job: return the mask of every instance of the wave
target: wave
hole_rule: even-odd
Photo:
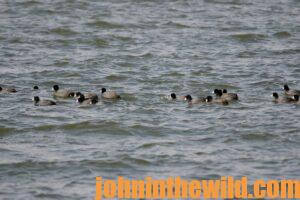
[[[3,135],[8,134],[16,130],[12,128],[10,128],[0,127],[0,136]]]
[[[278,38],[284,38],[291,37],[291,34],[289,32],[283,31],[282,32],[278,32],[273,34],[273,36],[277,37]]]
[[[78,41],[79,43],[86,44],[98,47],[108,46],[109,44],[110,43],[106,40],[101,38],[92,38],[94,39],[85,40],[87,39],[82,39]]]
[[[128,79],[128,77],[120,75],[112,74],[107,76],[104,78],[110,81],[123,81]]]
[[[110,29],[123,28],[124,26],[120,24],[114,23],[109,22],[100,20],[97,20],[87,23],[88,26],[96,27],[99,28]]]
[[[242,51],[244,52],[240,52],[237,56],[239,58],[252,58],[256,56],[258,54],[256,52],[250,51]]]
[[[58,125],[45,125],[34,127],[33,130],[42,131],[60,130],[65,131],[72,132],[77,131],[75,132],[80,132],[83,134],[94,132],[98,133],[98,132],[111,134],[126,135],[131,135],[131,133],[122,127],[121,124],[113,121],[103,121],[97,122],[83,121],[85,122],[73,123]]]
[[[146,143],[141,145],[136,148],[138,149],[150,149],[156,146],[168,146],[176,144],[175,142],[153,142],[149,143]]]
[[[130,165],[118,160],[88,160],[84,159],[86,160],[82,160],[56,161],[39,161],[27,160],[19,162],[4,163],[0,164],[1,168],[14,169],[13,171],[18,172],[15,170],[19,169],[23,170],[27,168],[37,169],[44,170],[54,170],[59,169],[64,166],[66,170],[71,167],[77,168],[75,167],[86,166],[98,167],[105,168],[103,167],[116,168],[121,168],[119,167],[129,168],[132,166]]]
[[[222,4],[237,5],[252,5],[252,3],[244,1],[238,0],[230,0],[232,1],[224,0],[204,0],[204,2],[209,3],[218,4]]]
[[[77,32],[69,28],[63,27],[58,27],[56,28],[50,29],[49,32],[50,34],[54,33],[52,34],[56,34],[64,36],[72,36],[78,34]]]
[[[126,42],[130,41],[134,41],[134,38],[130,37],[117,35],[113,35],[113,39],[114,38],[121,41]]]
[[[34,0],[30,0],[28,1],[18,2],[17,5],[24,6],[25,7],[29,7],[38,5],[39,4],[43,4],[41,2]]]
[[[245,33],[243,34],[236,34],[230,35],[232,38],[240,42],[255,42],[263,40],[267,38],[267,35],[261,34]]]
[[[247,133],[249,134],[242,135],[242,139],[247,140],[253,140],[264,141],[270,139],[270,140],[275,138],[276,136],[276,135],[268,133]]]
[[[192,28],[189,26],[178,22],[174,22],[170,21],[166,23],[163,25],[177,28]]]
[[[287,55],[300,54],[300,49],[283,49],[281,50],[271,51],[273,54],[278,55]]]

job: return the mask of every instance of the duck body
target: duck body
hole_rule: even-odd
[[[189,104],[196,104],[205,103],[206,101],[206,99],[204,98],[192,98],[191,95],[187,95],[186,94],[185,99]]]
[[[272,96],[274,97],[273,102],[278,103],[295,103],[299,102],[299,95],[295,95],[292,97],[288,97],[290,96],[286,97],[282,97],[280,98],[278,94],[279,93],[274,92]]]
[[[227,90],[225,89],[223,89],[221,98],[225,98],[226,100],[231,101],[238,100],[238,95],[235,93],[227,93]]]
[[[53,87],[54,93],[52,94],[56,97],[61,98],[70,98],[74,97],[75,93],[74,91],[65,89],[59,89],[58,85],[54,85]]]
[[[98,100],[96,99],[86,99],[84,95],[81,94],[77,100],[78,103],[82,105],[92,105],[98,103]]]
[[[120,95],[119,95],[114,91],[108,91],[104,88],[102,88],[101,94],[101,98],[102,97],[106,99],[119,99],[121,98]]]
[[[35,106],[49,106],[56,105],[56,102],[49,100],[39,100],[41,99],[37,96],[36,95],[33,99]]]
[[[300,90],[291,90],[287,84],[285,84],[283,90],[284,88],[284,94],[288,96],[292,96],[296,95],[300,96]]]
[[[84,95],[86,99],[94,99],[98,100],[98,95],[95,93],[85,93]]]
[[[238,95],[235,93],[227,93],[227,90],[225,89],[223,89],[223,91],[219,89],[215,89],[213,93],[215,94],[217,98],[219,98],[229,101],[237,101],[238,99]]]
[[[229,101],[225,99],[221,98],[213,99],[213,97],[211,96],[207,96],[205,99],[206,103],[218,104],[227,105],[229,104]]]
[[[212,103],[220,104],[224,105],[228,105],[229,103],[227,99],[214,99]]]
[[[16,89],[12,88],[4,88],[0,87],[0,93],[7,94],[12,93],[16,93],[17,92]]]
[[[86,98],[84,99],[93,99],[98,101],[98,95],[95,93],[85,93],[83,94],[79,92],[77,92],[76,91],[75,96],[77,99],[82,95]]]

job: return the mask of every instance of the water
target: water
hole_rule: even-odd
[[[293,88],[300,88],[300,44],[300,0],[254,1],[230,0],[134,0],[114,1],[58,0],[52,1],[32,0],[0,1],[0,68],[1,86],[15,86],[19,93],[0,96],[0,153],[0,199],[92,199],[94,195],[95,177],[114,178],[118,176],[142,179],[146,176],[165,178],[169,176],[180,176],[187,179],[208,179],[231,175],[235,177],[247,176],[251,180],[260,178],[267,179],[300,178],[300,168],[299,105],[274,105],[270,96],[275,90],[281,94],[282,83],[288,83]],[[98,92],[103,87],[118,91],[124,99],[116,102],[104,101],[93,107],[80,107],[72,100],[59,100],[57,107],[34,107],[31,98],[35,95],[51,100],[51,87],[55,84],[75,90]],[[230,91],[239,93],[240,102],[224,107],[220,105],[200,105],[189,107],[186,103],[166,101],[164,96],[173,92],[195,96],[206,96],[215,88],[226,88]],[[40,91],[32,91],[33,85],[40,85]]]

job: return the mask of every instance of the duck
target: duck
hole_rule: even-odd
[[[275,92],[271,95],[274,97],[273,102],[278,103],[294,103],[299,101],[299,95],[295,95],[292,97],[284,97],[280,98],[278,94],[278,93]]]
[[[38,86],[34,86],[33,89],[34,90],[38,90],[40,88]]]
[[[75,93],[75,92],[70,90],[64,89],[59,89],[59,86],[58,85],[54,85],[52,89],[53,89],[54,93],[52,94],[56,97],[63,98],[69,98],[74,97]]]
[[[213,103],[227,105],[229,104],[228,100],[221,98],[215,99],[214,100],[212,96],[207,96],[205,99],[206,103]]]
[[[185,101],[185,96],[178,96],[174,93],[171,93],[170,98],[172,100],[178,100]]]
[[[0,93],[8,94],[9,93],[16,93],[17,92],[16,89],[12,88],[4,88],[0,87]]]
[[[102,88],[101,91],[101,96],[106,99],[119,99],[121,98],[120,95],[119,95],[114,91],[107,91],[106,88]]]
[[[79,92],[76,92],[75,95],[76,98],[78,98],[82,95],[84,95],[85,99],[94,99],[98,101],[98,95],[95,93],[87,93],[83,94]]]
[[[84,95],[82,93],[77,100],[78,103],[82,105],[90,105],[95,104],[99,101],[96,99],[92,99],[94,98],[90,99],[86,99]]]
[[[226,99],[228,101],[234,101],[238,100],[238,95],[235,93],[227,93],[227,90],[225,89],[223,89],[223,91],[219,89],[215,89],[213,93],[218,97],[224,99]]]
[[[290,90],[289,86],[286,84],[285,84],[283,88],[284,90],[285,95],[290,96],[298,95],[299,97],[300,93],[300,90]]]
[[[227,93],[227,89],[223,89],[222,92],[222,97],[224,94],[225,98],[231,98],[233,100],[238,100],[238,96],[237,93]]]
[[[205,98],[198,98],[194,99],[190,96],[192,95],[186,95],[185,98],[186,101],[191,104],[196,104],[205,103],[205,101],[206,103]]]
[[[56,105],[56,102],[49,100],[39,100],[41,99],[37,96],[36,95],[33,99],[35,107],[36,106],[49,106]]]

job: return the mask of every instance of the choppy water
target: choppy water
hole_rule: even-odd
[[[130,178],[181,176],[188,179],[216,178],[229,175],[237,177],[247,176],[252,180],[258,178],[271,179],[300,178],[300,142],[299,105],[273,105],[270,95],[274,91],[281,92],[282,83],[288,82],[292,88],[300,88],[300,24],[300,0],[253,1],[233,0],[114,0],[110,1],[62,0],[26,0],[4,1],[0,2],[0,86],[15,86],[20,92],[14,95],[0,95],[0,105],[0,199],[92,199],[94,194],[94,177],[114,178],[120,175]],[[101,102],[96,106],[85,108],[80,107],[73,101],[60,101],[57,107],[34,107],[31,98],[36,94],[45,98],[51,98],[51,88],[54,83],[73,90],[100,92],[102,86],[118,91],[124,97],[120,102]],[[186,103],[166,101],[163,96],[172,92],[197,96],[205,96],[218,86],[240,94],[240,102],[229,106],[203,105],[188,107]],[[32,90],[32,85],[39,85],[41,90],[37,92]]]

